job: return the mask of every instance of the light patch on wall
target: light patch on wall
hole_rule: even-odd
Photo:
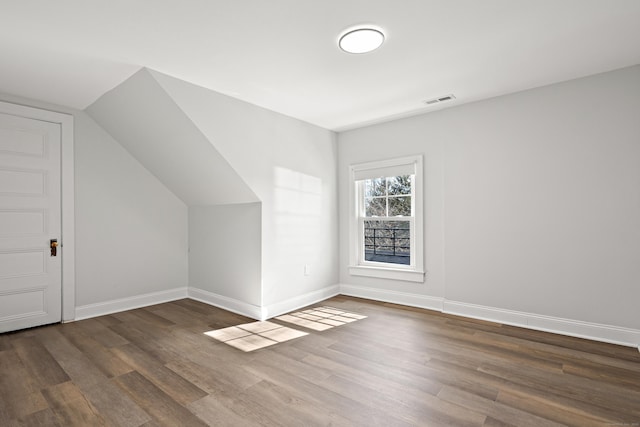
[[[317,215],[320,210],[320,205],[321,189],[322,183],[320,178],[277,166],[274,170],[275,194],[275,206],[276,212],[282,213],[299,214],[304,215],[313,214]]]
[[[322,180],[317,177],[282,167],[274,167],[274,179],[275,187],[274,191],[275,221],[275,235],[277,240],[278,259],[290,262],[307,262],[315,253],[315,243],[320,239],[321,221],[320,217],[322,198]]]

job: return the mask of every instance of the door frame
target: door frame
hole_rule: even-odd
[[[0,101],[0,113],[59,124],[61,129],[61,231],[60,242],[62,257],[61,261],[62,273],[62,298],[61,302],[62,310],[62,322],[73,321],[75,317],[75,255],[74,176],[74,117],[70,114],[46,110],[38,108]]]

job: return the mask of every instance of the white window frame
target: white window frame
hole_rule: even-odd
[[[349,227],[350,245],[349,274],[357,276],[363,276],[417,282],[424,282],[423,213],[423,168],[421,155],[351,165],[349,170],[350,206],[350,222]],[[412,184],[412,217],[383,217],[384,220],[408,221],[410,225],[410,265],[365,261],[364,236],[364,220],[376,220],[376,217],[364,218],[364,185],[363,176],[375,177],[384,176],[396,176],[402,174],[395,171],[402,170],[407,170],[409,167],[414,177]]]

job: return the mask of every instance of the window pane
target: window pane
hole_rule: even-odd
[[[389,195],[411,195],[411,186],[412,184],[411,175],[403,175],[401,176],[391,177],[387,178],[388,192]]]
[[[364,228],[365,260],[384,263],[410,265],[410,223],[407,221],[385,221],[364,221]]]
[[[411,196],[404,196],[398,197],[389,198],[389,216],[411,216]]]
[[[375,179],[369,179],[365,180],[365,197],[386,196],[386,178],[377,178]]]
[[[365,216],[369,217],[376,216],[387,216],[386,211],[386,198],[366,198],[365,201]]]

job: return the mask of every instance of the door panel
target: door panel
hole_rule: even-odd
[[[44,233],[46,228],[45,221],[45,211],[42,209],[38,210],[32,209],[17,209],[13,210],[8,210],[0,211],[0,235],[5,236],[13,236],[36,235]]]
[[[60,125],[43,121],[0,113],[0,332],[57,322],[61,320],[61,266],[62,249],[58,247],[57,256],[51,256],[50,239],[60,240],[61,223],[60,192]]]
[[[15,196],[44,196],[45,180],[46,172],[38,170],[12,170],[4,167],[0,167],[0,195]]]

